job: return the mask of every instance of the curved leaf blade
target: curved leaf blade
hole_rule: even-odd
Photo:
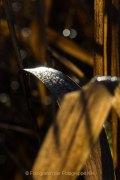
[[[80,89],[80,86],[77,84],[71,79],[66,75],[64,74],[60,71],[56,70],[52,68],[42,67],[36,67],[38,68],[24,69],[24,70],[32,74],[38,78],[38,79],[42,81],[55,97],[60,97],[66,93],[69,92],[75,91]]]

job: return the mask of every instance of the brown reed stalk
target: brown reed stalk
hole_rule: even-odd
[[[94,7],[94,34],[95,46],[94,63],[94,74],[97,75],[103,75],[103,70],[104,68],[103,69],[104,64],[103,57],[103,51],[104,37],[103,39],[104,35],[104,22],[103,24],[104,16],[104,0],[95,0]]]
[[[95,42],[94,61],[94,75],[98,75],[100,76],[107,75],[107,34],[107,16],[105,16],[105,9],[106,1],[102,0],[95,0],[94,7],[94,38]],[[98,173],[98,177],[101,179],[105,179],[105,174],[107,174],[112,180],[113,178],[113,167],[111,155],[107,139],[104,129],[103,130],[101,134],[97,145],[94,148],[92,154],[93,158],[100,163],[96,163],[96,169],[99,169]],[[106,172],[104,172],[104,169],[106,169]],[[104,148],[104,152],[103,154],[103,150]],[[108,169],[108,165],[109,163],[109,167]],[[108,164],[106,163],[109,162]],[[94,153],[95,152],[97,153]],[[90,169],[90,166],[89,167]],[[95,167],[94,168],[95,170]]]
[[[120,76],[120,66],[119,49],[119,41],[120,43],[119,36],[119,30],[120,26],[119,21],[120,2],[119,0],[112,0],[111,12],[112,12],[111,18],[112,34],[111,38],[112,42],[111,49],[112,49],[111,54],[111,75],[114,76]],[[116,179],[119,179],[120,175],[119,164],[119,155],[120,147],[119,143],[120,139],[119,134],[120,128],[120,124],[119,124],[117,115],[113,109],[112,114],[113,118],[112,119],[112,131],[113,149],[113,161],[116,175]]]

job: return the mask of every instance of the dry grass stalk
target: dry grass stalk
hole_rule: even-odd
[[[114,118],[117,118],[112,120],[116,120],[112,122],[113,130],[113,159],[114,167],[116,171],[116,178],[119,177],[120,173],[119,168],[119,156],[120,158],[119,153],[119,147],[120,149],[119,140],[120,142],[119,134],[120,122],[118,122],[118,120],[117,116]],[[115,96],[113,100],[113,106],[115,111],[119,117],[120,119],[120,85],[116,88],[115,92]]]
[[[107,75],[107,15],[106,17],[104,13],[105,11],[105,2],[102,0],[95,0],[94,5],[94,22],[94,36],[95,44],[94,63],[94,75]],[[100,174],[104,174],[104,168],[102,168],[102,166],[105,167],[107,166],[108,168],[106,161],[107,163],[106,158],[108,159],[111,158],[110,151],[108,147],[108,144],[106,135],[103,129],[102,135],[101,133],[100,138],[93,150],[92,153],[92,158],[89,159],[86,165],[87,170],[89,170],[90,171],[92,166],[94,166],[94,168],[99,170],[99,175],[98,177],[102,179],[103,178]],[[106,146],[107,153],[105,154],[102,154],[102,149]],[[94,161],[91,160],[94,159],[100,163],[97,163]],[[112,170],[112,166],[111,164],[111,168]],[[108,169],[106,170],[110,171]],[[107,172],[108,174],[110,173],[108,172]],[[102,155],[101,157],[101,153]],[[89,163],[89,167],[88,165]]]
[[[81,71],[83,70],[81,70],[73,63],[68,59],[60,55],[55,51],[53,49],[49,49],[50,52],[54,59],[56,59],[58,61],[71,71],[79,77],[81,78],[85,77],[85,74]]]
[[[112,12],[111,17],[112,15],[111,27],[112,25],[111,30],[112,30],[111,39],[112,40],[111,47],[112,51],[111,52],[111,75],[114,76],[119,76],[120,74],[120,68],[119,51],[119,18],[118,18],[119,16],[115,17],[117,16],[115,15],[113,9],[115,8],[117,14],[119,14],[119,0],[112,0],[112,3],[111,8]],[[117,133],[118,135],[118,118],[116,114],[117,113],[113,111],[113,116],[114,118],[112,120],[112,134],[113,138],[112,136],[113,142],[113,158],[114,168],[117,169],[118,163],[118,155],[117,150],[118,146],[118,142],[117,142],[119,137],[118,137]],[[116,109],[117,111],[118,113],[118,108]]]
[[[49,28],[47,32],[48,34],[48,38],[49,42],[54,44],[55,45],[59,48],[66,53],[67,53],[80,61],[81,61],[87,64],[92,66],[93,64],[93,55],[89,53],[85,50],[81,48],[76,44],[72,41],[68,39],[63,37],[57,33],[57,32],[52,29]]]
[[[95,45],[95,49],[94,64],[95,64],[94,71],[96,75],[103,75],[103,69],[104,63],[103,54],[103,50],[104,38],[103,40],[104,32],[104,0],[95,0],[95,4],[94,6],[95,12],[94,10],[95,14],[94,18],[95,24],[94,29]]]

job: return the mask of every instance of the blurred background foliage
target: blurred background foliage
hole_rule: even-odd
[[[42,66],[46,66],[55,68],[63,72],[68,75],[81,86],[88,82],[91,77],[93,77],[93,31],[94,16],[93,8],[94,10],[93,0],[65,0],[10,0],[10,10],[11,8],[10,19],[14,25],[17,39],[17,46],[19,50],[22,62],[21,62],[24,68],[28,68]],[[16,59],[17,59],[14,46],[13,45],[13,38],[9,28],[8,27],[8,23],[6,17],[6,9],[2,0],[0,2],[0,180],[16,180],[31,179],[32,177],[26,176],[24,172],[31,169],[40,146],[42,143],[49,126],[51,122],[55,117],[58,106],[54,98],[41,82],[32,76],[26,75],[29,82],[30,90],[27,95],[31,98],[32,112],[39,126],[40,140],[38,143],[38,138],[33,126],[33,123],[30,119],[30,115],[26,105],[26,103],[20,79],[20,69],[18,66]],[[70,30],[70,36],[65,37],[64,30],[66,29]]]

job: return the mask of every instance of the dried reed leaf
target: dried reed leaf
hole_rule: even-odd
[[[71,179],[76,179],[77,175],[84,166],[86,161],[89,156],[91,149],[96,142],[102,129],[104,121],[107,117],[111,107],[112,101],[112,97],[106,89],[101,84],[93,83],[84,88],[81,92],[75,92],[65,95],[65,96],[61,105],[61,108],[58,114],[57,119],[53,124],[49,130],[42,147],[40,150],[33,168],[33,172],[57,172],[60,174],[53,177],[52,175],[34,176],[34,180],[43,179],[41,180],[48,179],[50,180],[55,179],[60,179],[64,180]],[[74,176],[65,175],[66,172],[75,172]]]
[[[80,77],[85,77],[85,75],[82,70],[81,70],[73,63],[68,59],[62,56],[52,49],[50,48],[48,49],[51,54],[53,57],[53,58],[57,60],[67,68],[70,70],[79,77],[82,78]]]
[[[36,59],[42,63],[40,64],[44,64],[46,57],[46,49],[44,39],[42,36],[41,27],[39,23],[39,20],[38,19],[34,19],[36,20],[32,21],[31,25],[31,29],[32,35],[28,38],[24,39],[26,38],[22,37],[23,41],[26,41],[31,48],[32,51]]]
[[[52,5],[53,1],[54,0],[45,0],[45,4],[46,16],[45,17],[47,25],[49,22],[51,10]]]
[[[113,106],[119,117],[120,117],[120,85],[118,85],[115,90],[115,95],[113,101]]]
[[[93,64],[93,56],[91,52],[91,54],[89,53],[85,50],[81,48],[76,44],[72,41],[63,37],[58,33],[52,29],[49,28],[47,31],[48,35],[48,40],[52,43],[54,44],[62,50],[70,55],[74,57],[80,61],[85,62],[83,63],[87,63],[87,64],[92,66]]]

